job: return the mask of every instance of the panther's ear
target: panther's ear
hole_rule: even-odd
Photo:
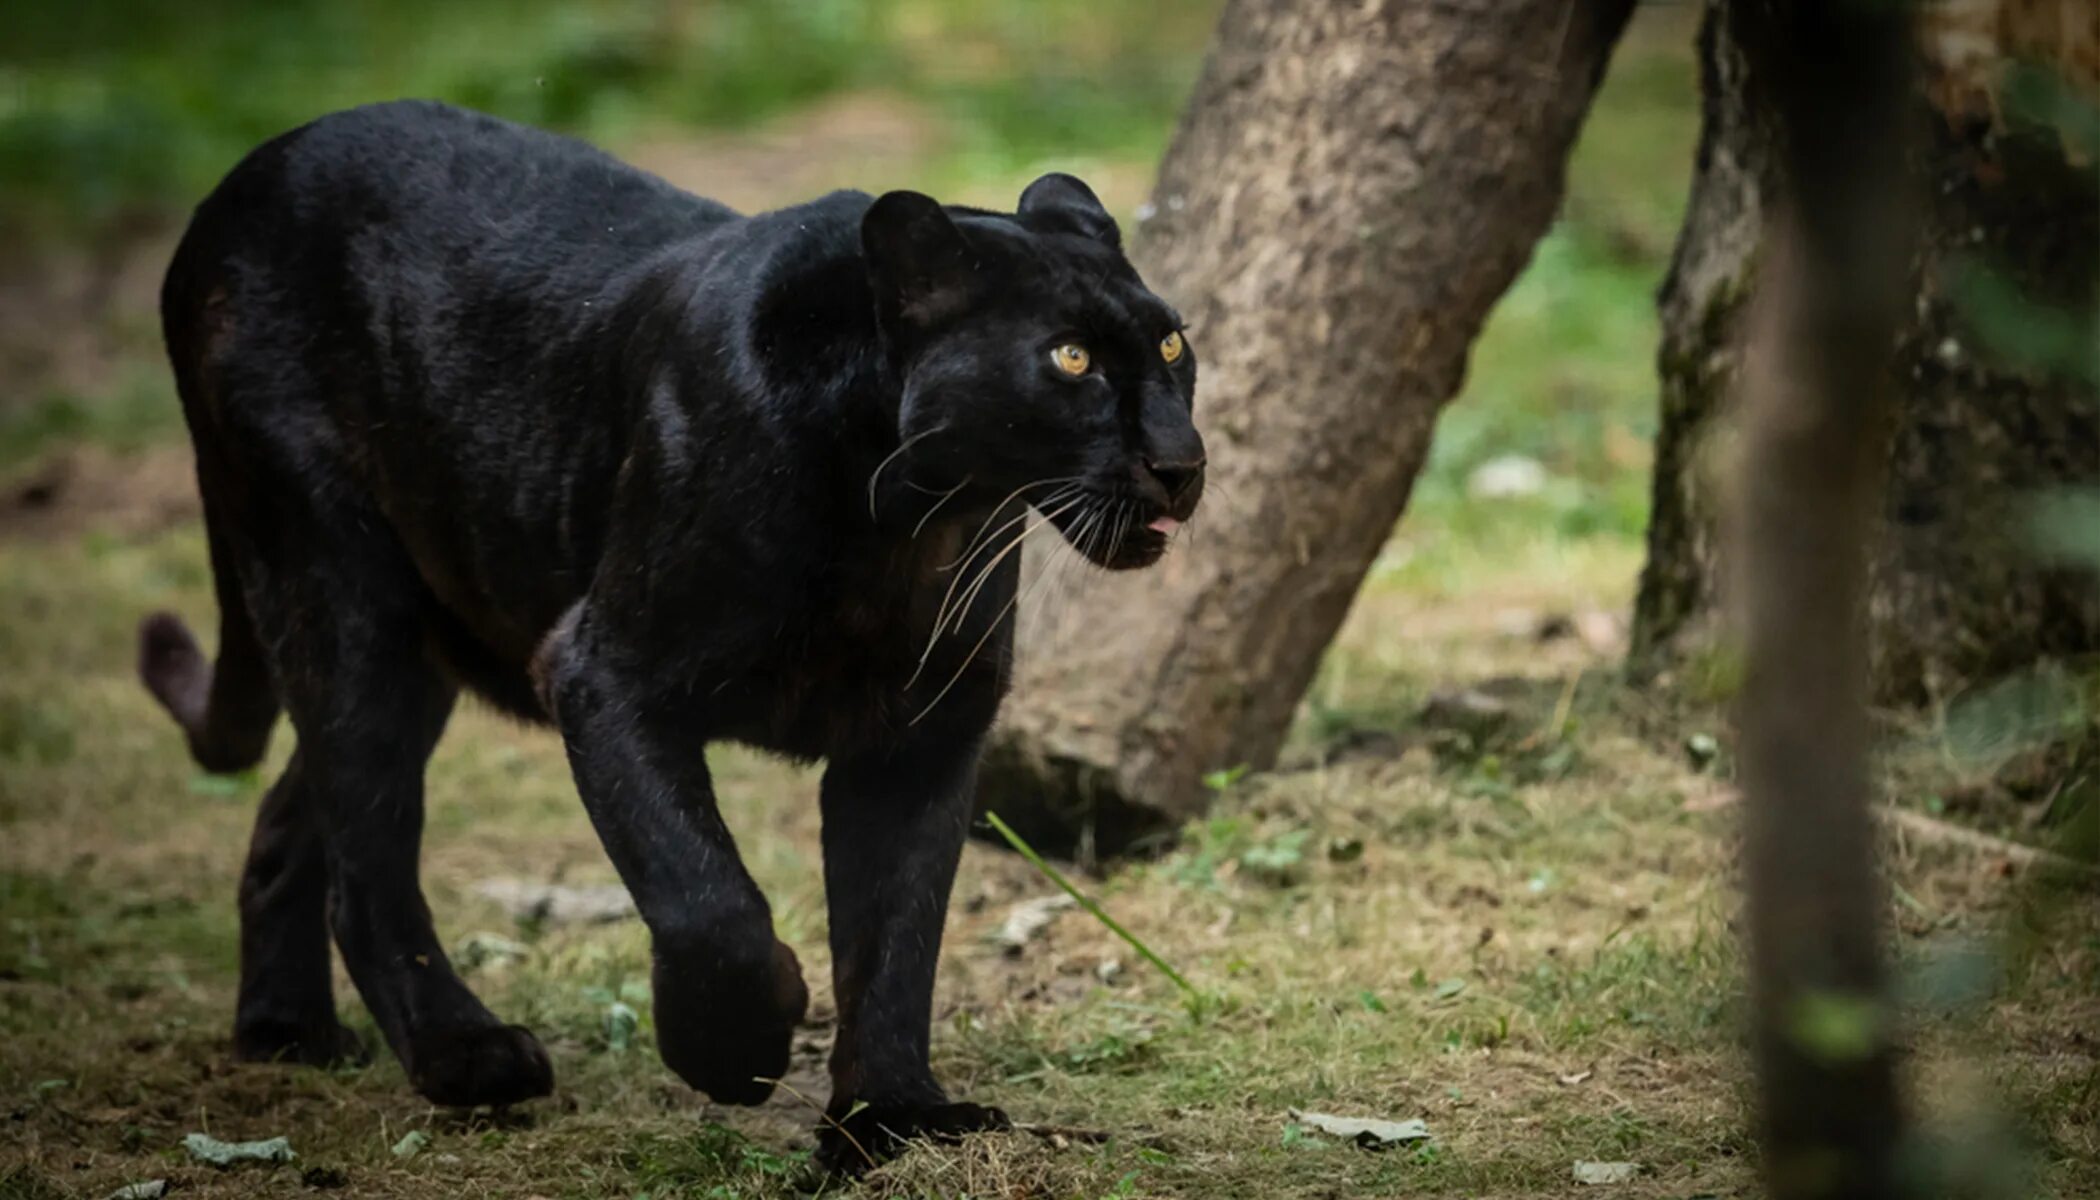
[[[1017,214],[1059,226],[1065,231],[1096,239],[1112,247],[1120,248],[1120,232],[1116,223],[1087,184],[1072,175],[1050,172],[1028,186],[1020,196]]]
[[[977,259],[961,229],[932,197],[909,191],[893,191],[878,197],[867,211],[861,224],[861,242],[879,311],[885,321],[903,321],[924,325],[963,309],[972,295]]]

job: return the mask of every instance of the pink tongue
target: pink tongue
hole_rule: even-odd
[[[1170,516],[1163,515],[1152,521],[1147,527],[1152,530],[1167,535],[1171,535],[1182,526],[1182,522]]]

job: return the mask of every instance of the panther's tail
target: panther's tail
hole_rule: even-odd
[[[140,625],[138,671],[146,687],[184,730],[194,760],[208,772],[232,772],[251,767],[261,760],[281,706],[239,582],[230,562],[223,534],[214,526],[207,507],[207,530],[214,583],[221,611],[217,663],[209,663],[182,618],[165,611],[149,615]]]

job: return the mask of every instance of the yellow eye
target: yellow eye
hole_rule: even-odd
[[[1184,338],[1180,332],[1176,331],[1167,334],[1159,344],[1159,349],[1164,360],[1169,364],[1176,362],[1182,357],[1185,350]]]
[[[1057,346],[1052,352],[1053,364],[1062,372],[1072,376],[1084,375],[1090,367],[1091,359],[1089,352],[1081,345],[1070,343]]]

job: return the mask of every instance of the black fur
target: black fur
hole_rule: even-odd
[[[211,770],[258,760],[281,703],[301,743],[262,807],[242,888],[243,974],[235,1040],[242,1055],[325,1062],[355,1051],[333,1012],[324,930],[332,928],[358,988],[419,1090],[441,1104],[507,1103],[549,1091],[552,1071],[535,1039],[486,1010],[449,967],[416,879],[424,765],[462,685],[514,713],[559,725],[587,811],[654,936],[657,1035],[671,1069],[719,1101],[758,1103],[784,1069],[808,993],[716,810],[702,747],[721,738],[828,765],[820,793],[839,1021],[830,1109],[867,1146],[1002,1124],[998,1111],[949,1102],[926,1065],[933,970],[982,740],[1007,684],[1018,555],[996,555],[1040,509],[1089,559],[1110,569],[1149,565],[1198,502],[1204,451],[1190,422],[1194,354],[1166,363],[1160,344],[1180,323],[1121,257],[1114,223],[1078,179],[1045,176],[1009,215],[941,206],[917,193],[842,194],[745,218],[572,141],[435,104],[400,102],[332,115],[259,147],[199,206],[163,287],[164,331],[193,438],[223,621],[215,671],[179,620],[157,614],[142,629],[141,672]],[[1093,367],[1075,378],[1052,365],[1053,347],[1085,345]],[[826,1128],[826,1161],[851,1166],[849,1140]]]

